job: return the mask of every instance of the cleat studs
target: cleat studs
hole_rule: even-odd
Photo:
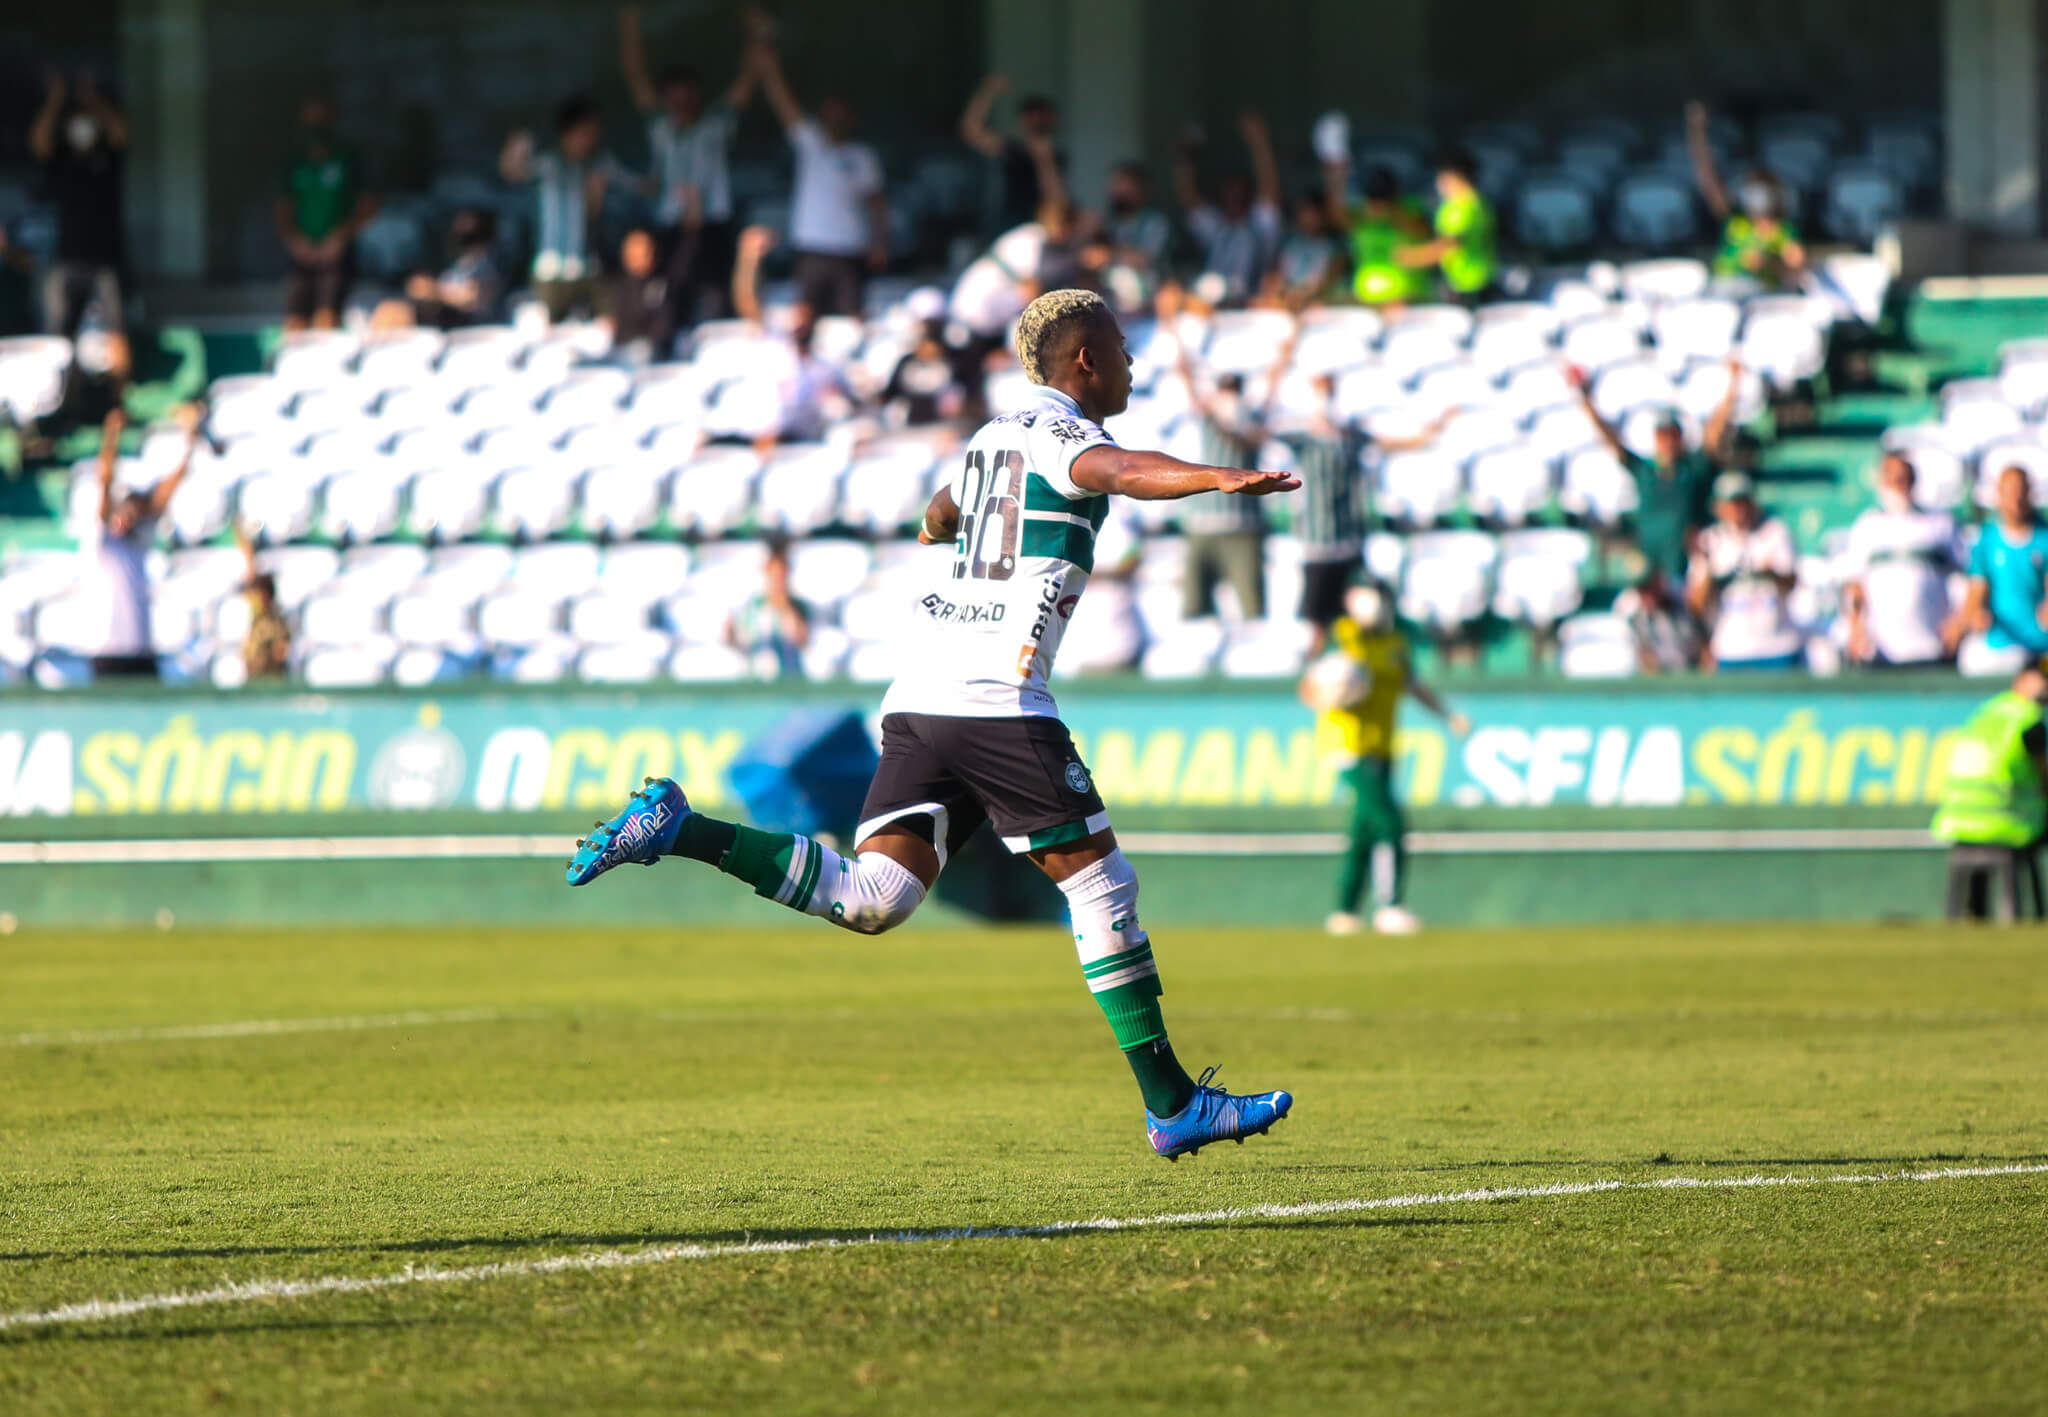
[[[577,848],[581,849],[586,846],[587,843],[585,839],[578,839],[575,844]]]

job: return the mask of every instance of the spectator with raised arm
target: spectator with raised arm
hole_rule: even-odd
[[[150,591],[146,561],[160,519],[187,474],[193,452],[201,436],[203,408],[186,404],[176,415],[187,433],[186,446],[177,467],[146,492],[118,492],[115,485],[121,438],[127,426],[126,414],[117,404],[104,418],[96,472],[97,497],[93,516],[80,538],[80,582],[98,632],[90,649],[94,678],[155,678],[158,670],[151,637]]]
[[[1768,291],[1795,283],[1806,267],[1806,252],[1795,225],[1786,218],[1784,187],[1776,175],[1763,167],[1752,167],[1744,173],[1732,197],[1722,181],[1711,140],[1709,111],[1705,103],[1691,102],[1686,109],[1688,149],[1702,198],[1723,229],[1713,268],[1717,276],[1753,278]]]
[[[1330,223],[1345,236],[1351,259],[1351,292],[1362,305],[1394,307],[1426,298],[1428,290],[1425,274],[1402,261],[1402,252],[1429,239],[1429,222],[1419,203],[1401,193],[1394,172],[1383,166],[1370,167],[1364,175],[1362,200],[1355,205],[1348,201],[1350,171],[1348,158],[1339,146],[1323,163],[1324,181],[1323,195]]]
[[[522,129],[510,134],[501,152],[499,170],[506,183],[534,188],[536,203],[536,248],[531,273],[532,294],[545,306],[551,321],[597,314],[600,301],[598,252],[600,247],[599,220],[607,191],[613,182],[638,183],[602,146],[602,125],[598,108],[589,98],[578,95],[559,104],[554,117],[555,147],[537,154],[532,133]]]
[[[1953,657],[1941,634],[1950,614],[1948,581],[1962,566],[1955,516],[1945,511],[1922,508],[1914,502],[1915,469],[1903,453],[1887,452],[1877,472],[1877,505],[1862,512],[1850,528],[1845,558],[1850,572],[1840,595],[1849,661],[1866,666],[1915,666],[1942,663]]]
[[[1796,583],[1796,550],[1790,531],[1780,519],[1766,515],[1756,501],[1754,481],[1745,472],[1720,473],[1713,485],[1715,520],[1699,534],[1687,582],[1687,603],[1695,617],[1710,628],[1707,666],[1716,670],[1790,670],[1803,666],[1804,637],[1789,615],[1789,598]]]
[[[286,330],[336,328],[355,278],[354,240],[379,210],[376,197],[369,191],[359,155],[337,132],[334,106],[327,98],[313,97],[302,105],[298,130],[284,176],[284,190],[273,205],[273,223],[289,259],[285,322]]]
[[[1617,429],[1596,410],[1585,371],[1571,367],[1566,372],[1597,432],[1635,482],[1637,490],[1636,542],[1645,560],[1647,574],[1663,576],[1675,585],[1685,582],[1698,534],[1710,518],[1709,496],[1719,460],[1725,457],[1740,389],[1741,365],[1729,360],[1727,391],[1705,428],[1701,449],[1688,448],[1684,428],[1675,411],[1667,410],[1657,418],[1652,456],[1639,455],[1623,442]]]
[[[91,72],[81,69],[69,89],[61,72],[53,68],[45,77],[45,97],[27,137],[30,154],[43,169],[58,219],[56,258],[44,279],[44,330],[72,339],[78,334],[90,300],[98,303],[107,339],[108,369],[117,386],[125,385],[132,370],[125,316],[126,275],[122,175],[129,139],[128,123],[118,107],[101,93]]]
[[[1499,273],[1496,214],[1476,184],[1477,166],[1470,154],[1461,151],[1452,154],[1440,164],[1435,180],[1438,197],[1433,239],[1397,249],[1393,259],[1411,270],[1437,269],[1447,299],[1473,305],[1492,297]]]
[[[619,19],[622,70],[638,111],[648,119],[648,137],[657,189],[656,222],[675,321],[680,326],[721,313],[727,303],[737,235],[728,152],[741,114],[752,99],[760,77],[749,50],[735,78],[716,99],[707,103],[704,81],[696,69],[678,64],[650,78],[642,37],[640,5],[623,6]],[[750,7],[745,13],[750,30],[749,46],[764,30],[765,18]]]
[[[815,314],[862,315],[866,278],[887,268],[889,226],[882,167],[872,147],[853,139],[856,115],[844,97],[828,96],[820,100],[814,118],[792,96],[776,49],[764,34],[753,44],[751,61],[757,68],[766,98],[783,126],[795,154],[795,175],[789,225],[790,244],[795,254],[795,276],[802,298]]]
[[[958,357],[963,377],[975,379],[990,356],[1007,347],[1010,328],[1027,305],[1045,290],[1075,284],[1078,271],[1074,219],[1049,141],[1034,138],[1029,145],[1039,164],[1043,189],[1050,195],[1033,219],[1008,230],[958,276],[948,301],[949,317],[965,328],[968,338],[960,346]]]
[[[1273,267],[1265,274],[1255,305],[1297,312],[1341,292],[1342,249],[1331,232],[1325,200],[1320,192],[1304,194],[1294,205],[1294,227],[1282,240]]]
[[[1251,172],[1228,172],[1218,186],[1215,203],[1204,198],[1196,173],[1196,157],[1202,143],[1192,132],[1176,146],[1173,169],[1175,189],[1188,229],[1202,249],[1202,267],[1193,292],[1209,306],[1240,306],[1256,294],[1281,238],[1280,184],[1266,123],[1258,113],[1248,110],[1240,116],[1239,127],[1251,161]]]
[[[289,670],[292,637],[289,625],[278,605],[275,577],[260,568],[255,543],[245,528],[238,521],[233,528],[236,543],[243,556],[245,570],[242,589],[250,611],[250,620],[242,641],[242,656],[246,680],[283,678]]]
[[[1189,619],[1217,614],[1216,588],[1226,580],[1233,588],[1240,617],[1248,621],[1264,617],[1264,547],[1267,523],[1257,500],[1219,493],[1200,493],[1182,502],[1179,519],[1187,540],[1182,609]],[[1252,468],[1267,437],[1266,405],[1252,403],[1241,374],[1224,373],[1211,380],[1198,373],[1184,339],[1175,335],[1176,369],[1187,389],[1192,410],[1199,420],[1202,463],[1219,467]],[[1182,301],[1176,286],[1162,290],[1157,309],[1161,326],[1177,327]]]
[[[778,377],[778,410],[774,428],[761,430],[753,441],[764,452],[780,441],[818,441],[830,423],[852,409],[856,397],[841,371],[816,354],[813,347],[818,312],[801,297],[791,312],[791,323],[785,335],[788,363]],[[734,280],[734,305],[740,317],[768,330],[766,313],[759,296],[759,266],[778,238],[770,227],[749,227],[740,234]]]
[[[999,187],[994,229],[1004,232],[1031,220],[1056,194],[1047,183],[1039,148],[1049,151],[1056,175],[1064,172],[1065,156],[1057,150],[1058,112],[1052,100],[1042,95],[1024,95],[1017,104],[1017,136],[1003,136],[989,124],[994,103],[1012,86],[1008,76],[998,73],[989,75],[975,91],[960,119],[960,136],[968,146],[998,165]]]

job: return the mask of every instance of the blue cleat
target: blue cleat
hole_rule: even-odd
[[[1213,1066],[1201,1073],[1194,1096],[1182,1112],[1164,1120],[1146,1111],[1148,1137],[1156,1153],[1170,1161],[1195,1153],[1204,1145],[1229,1138],[1241,1144],[1245,1136],[1265,1134],[1274,1123],[1288,1115],[1293,1099],[1286,1090],[1236,1096],[1210,1084],[1218,1069]]]
[[[613,867],[630,862],[649,866],[666,854],[675,842],[681,823],[691,812],[682,789],[673,780],[648,778],[610,822],[598,822],[589,838],[577,841],[577,850],[567,866],[566,878],[569,886],[585,885]]]

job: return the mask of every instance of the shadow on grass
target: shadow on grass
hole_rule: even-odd
[[[310,1318],[302,1320],[271,1319],[246,1323],[222,1322],[217,1324],[158,1329],[138,1328],[111,1331],[68,1326],[64,1332],[53,1328],[21,1336],[45,1339],[70,1339],[108,1343],[217,1338],[276,1333],[309,1333],[323,1331],[403,1330],[445,1325],[452,1321],[438,1316],[409,1319],[332,1319]]]
[[[81,1260],[222,1259],[261,1257],[306,1257],[349,1254],[426,1255],[471,1251],[510,1250],[527,1251],[552,1247],[578,1247],[593,1250],[673,1246],[725,1246],[842,1241],[852,1243],[878,1238],[933,1243],[954,1239],[1025,1238],[1043,1240],[1079,1238],[1125,1233],[1114,1229],[1090,1229],[1084,1223],[1068,1230],[1038,1231],[994,1225],[852,1229],[759,1229],[688,1233],[623,1233],[601,1234],[554,1232],[524,1236],[461,1237],[377,1243],[140,1248],[0,1253],[0,1261]],[[1365,1214],[1328,1217],[1219,1219],[1150,1228],[1183,1232],[1265,1228],[1283,1229],[1329,1222],[1359,1228],[1400,1228],[1483,1223],[1471,1220]]]

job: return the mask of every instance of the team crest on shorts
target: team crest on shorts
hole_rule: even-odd
[[[1065,782],[1069,789],[1078,795],[1086,795],[1090,789],[1089,776],[1080,761],[1070,761],[1065,767]]]

